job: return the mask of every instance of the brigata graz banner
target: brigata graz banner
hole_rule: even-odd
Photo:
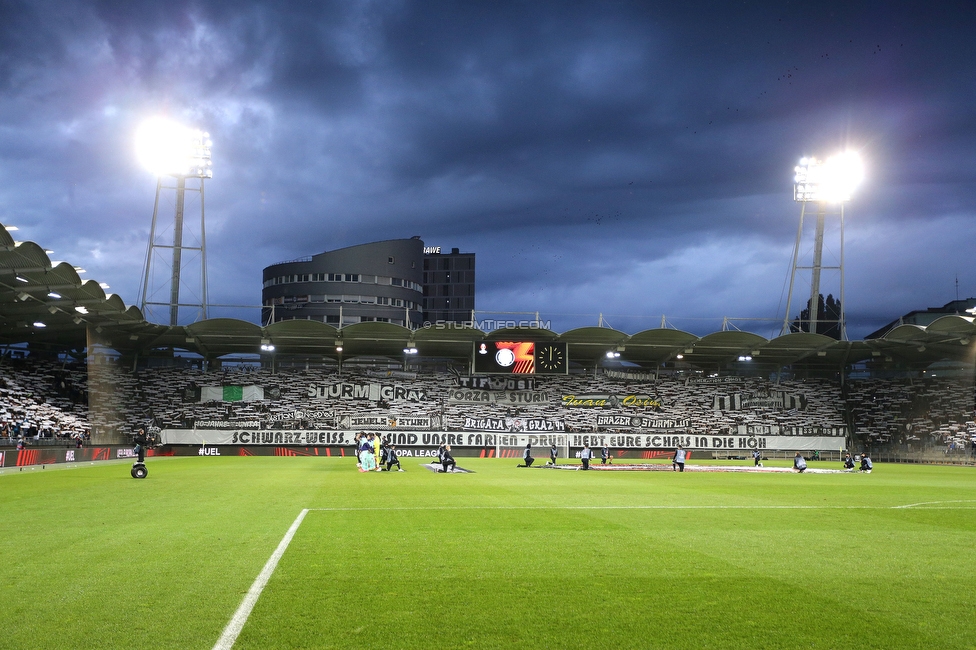
[[[565,431],[565,423],[561,420],[542,418],[523,418],[519,417],[507,418],[479,417],[464,417],[463,430],[498,432],[560,432]]]
[[[523,446],[530,442],[534,445],[581,446],[644,449],[672,449],[679,444],[689,449],[736,451],[757,449],[798,450],[834,450],[843,446],[843,438],[812,436],[724,436],[646,433],[636,434],[497,433],[481,431],[472,432],[384,431],[383,437],[400,446],[424,446],[448,444],[464,447]],[[336,431],[307,430],[289,431],[223,430],[163,429],[161,435],[163,443],[173,445],[253,445],[340,446],[352,445],[357,431],[348,430]]]

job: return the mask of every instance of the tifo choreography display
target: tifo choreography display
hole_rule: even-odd
[[[0,437],[87,439],[93,430],[130,433],[145,425],[161,431],[164,444],[181,444],[349,447],[358,431],[383,431],[401,448],[432,449],[444,443],[461,448],[519,448],[527,443],[580,449],[585,444],[635,450],[667,449],[680,444],[687,448],[725,450],[780,449],[841,449],[850,434],[870,445],[944,445],[966,450],[975,432],[972,382],[952,379],[851,380],[843,387],[824,379],[772,381],[753,377],[654,377],[652,373],[609,370],[601,374],[516,377],[382,371],[278,370],[257,369],[210,371],[169,368],[130,372],[108,364],[91,373],[83,366],[31,359],[9,361],[0,368],[5,407],[0,413]]]

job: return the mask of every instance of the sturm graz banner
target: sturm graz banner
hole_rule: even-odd
[[[597,415],[597,427],[624,428],[659,429],[669,429],[686,428],[691,424],[689,420],[664,419],[652,418],[641,416],[615,415]]]
[[[315,384],[310,385],[306,392],[307,397],[313,399],[334,399],[378,401],[397,401],[401,400],[418,402],[429,400],[426,390],[422,388],[408,388],[401,385],[369,383],[337,382],[329,385]]]

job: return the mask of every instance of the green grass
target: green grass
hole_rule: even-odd
[[[473,475],[433,475],[406,458],[406,473],[358,474],[350,458],[226,458],[150,459],[148,480],[131,480],[126,464],[0,476],[0,603],[5,613],[4,647],[114,647],[211,648],[288,527],[303,508],[333,508],[309,512],[237,640],[238,648],[303,647],[398,648],[402,647],[693,648],[976,648],[972,614],[976,607],[976,473],[970,468],[877,465],[873,475],[569,472],[515,469],[516,460],[460,459]],[[909,508],[892,507],[922,502],[943,502]]]

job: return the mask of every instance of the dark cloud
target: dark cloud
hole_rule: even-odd
[[[145,116],[160,113],[209,129],[214,139],[215,178],[206,186],[211,297],[224,304],[258,304],[261,268],[271,262],[371,240],[420,234],[429,242],[478,252],[478,308],[552,312],[560,329],[595,322],[599,313],[615,314],[622,330],[658,325],[662,313],[688,329],[707,332],[726,316],[782,318],[783,292],[799,211],[790,198],[795,159],[848,146],[863,151],[870,177],[849,210],[847,299],[852,335],[863,335],[906,310],[944,303],[953,297],[956,272],[963,294],[976,294],[976,273],[960,262],[974,255],[969,224],[976,210],[970,161],[976,146],[971,12],[966,5],[898,3],[476,3],[424,2],[242,3],[0,2],[0,220],[79,264],[134,304],[152,208],[154,180],[135,167],[131,135]],[[225,310],[245,318],[257,312]]]

